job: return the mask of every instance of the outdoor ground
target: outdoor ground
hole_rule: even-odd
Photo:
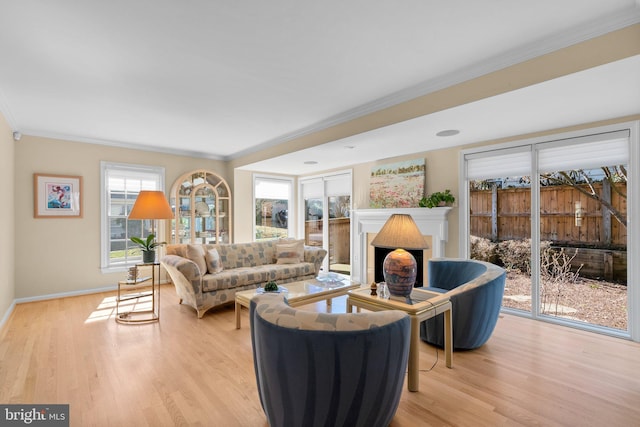
[[[542,300],[546,314],[555,315],[594,324],[623,330],[627,330],[627,288],[623,285],[582,278],[578,278],[576,283],[572,284],[566,283],[559,287],[551,286]],[[531,286],[530,277],[517,271],[508,271],[503,306],[530,311],[531,305]]]

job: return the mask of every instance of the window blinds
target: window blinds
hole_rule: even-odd
[[[470,154],[465,155],[466,163],[466,178],[472,180],[479,180],[495,178],[522,176],[526,176],[530,175],[531,165],[531,146],[524,146],[494,151]]]
[[[339,174],[341,175],[336,175],[325,177],[325,188],[327,196],[347,196],[351,195],[351,174]]]
[[[255,198],[278,200],[288,200],[290,197],[292,183],[290,179],[288,181],[269,178],[255,178]]]
[[[531,175],[532,148],[538,154],[538,171],[542,173],[578,169],[591,169],[607,166],[624,165],[628,163],[629,153],[629,130],[618,131],[539,143],[519,147],[476,153],[466,154],[466,179],[474,180]]]
[[[593,169],[605,166],[627,165],[629,155],[629,130],[586,136],[564,141],[555,141],[536,145],[538,152],[538,169],[540,173],[579,169]]]
[[[320,178],[313,178],[305,180],[301,180],[302,192],[303,199],[318,198],[322,198],[325,196],[346,196],[351,195],[351,189],[352,185],[351,178],[351,174],[345,173],[347,174],[340,174],[327,176]]]

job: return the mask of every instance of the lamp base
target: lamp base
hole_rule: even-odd
[[[383,264],[383,273],[385,281],[388,286],[390,294],[394,296],[401,296],[405,297],[410,295],[416,280],[417,272],[417,264],[415,259],[412,254],[402,249],[397,249],[386,255]]]

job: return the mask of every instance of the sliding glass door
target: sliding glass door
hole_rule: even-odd
[[[538,314],[598,326],[626,331],[628,324],[627,301],[627,222],[628,132],[619,132],[537,145],[538,161],[540,233],[540,277]]]
[[[503,306],[531,313],[532,306],[531,255],[531,184],[530,176],[531,158],[531,147],[522,147],[499,152],[482,153],[468,156],[467,165],[470,235],[470,258],[503,265],[507,270],[507,275]]]
[[[326,249],[328,253],[323,268],[326,271],[350,275],[351,270],[350,259],[350,237],[351,189],[351,173],[340,173],[319,177],[300,179],[304,217],[303,228],[305,235],[305,244],[313,246],[320,246]]]
[[[627,206],[631,204],[631,194],[628,190],[629,179],[635,172],[630,154],[631,128],[555,139],[539,140],[482,150],[466,151],[463,157],[464,185],[462,208],[468,213],[462,227],[468,238],[463,241],[463,249],[470,258],[486,260],[504,267],[508,271],[503,306],[506,310],[577,327],[622,335],[630,333],[630,307],[639,303],[630,297],[632,283],[629,279],[634,273],[631,250],[627,244],[628,235]]]

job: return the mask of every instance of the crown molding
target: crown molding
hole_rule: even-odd
[[[618,30],[640,23],[640,8],[637,7],[631,11],[627,10],[598,19],[551,36],[545,37],[484,60],[461,70],[423,82],[334,115],[316,123],[282,135],[226,157],[227,160],[233,160],[290,141],[354,120],[367,115],[438,91],[526,61],[597,37]],[[636,4],[640,4],[640,0],[636,0]]]
[[[225,161],[226,157],[213,155],[209,153],[185,150],[158,146],[148,145],[123,141],[114,141],[95,138],[82,137],[76,135],[62,134],[36,130],[26,129],[20,132],[24,135],[54,139],[65,141],[86,143],[113,147],[144,151],[199,158],[203,158],[211,160],[220,160]]]

